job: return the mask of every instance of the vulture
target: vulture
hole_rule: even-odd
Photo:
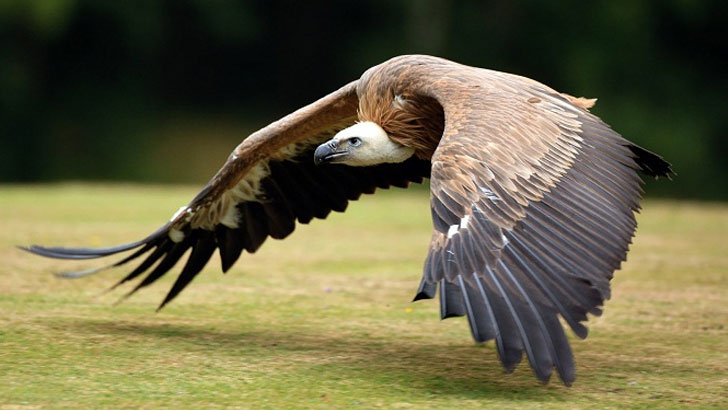
[[[268,238],[283,239],[293,232],[297,221],[306,224],[333,211],[343,212],[350,201],[381,188],[400,187],[430,179],[430,202],[433,230],[415,300],[439,298],[441,318],[466,316],[473,337],[478,343],[493,340],[501,364],[508,373],[521,361],[524,353],[537,379],[547,384],[554,367],[565,386],[575,381],[575,361],[560,317],[580,339],[587,337],[587,314],[600,315],[604,300],[610,298],[610,279],[625,259],[636,225],[643,182],[637,171],[653,177],[668,177],[673,173],[670,164],[657,155],[626,140],[589,111],[596,100],[572,97],[526,77],[460,64],[433,56],[409,55],[392,58],[365,71],[360,78],[251,134],[238,145],[218,172],[189,204],[178,210],[164,226],[137,242],[107,248],[23,247],[26,251],[47,257],[74,260],[104,257],[128,251],[134,252],[109,266],[63,275],[78,278],[110,267],[140,261],[117,285],[141,278],[129,295],[149,285],[170,271],[189,249],[189,256],[159,309],[175,298],[198,274],[218,249],[223,272],[229,270],[244,250],[253,254]]]

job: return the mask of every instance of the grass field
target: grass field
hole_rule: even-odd
[[[386,191],[351,204],[348,212],[301,227],[286,241],[269,240],[256,255],[245,255],[227,275],[220,274],[217,258],[167,309],[153,313],[171,284],[170,276],[119,305],[112,305],[128,288],[104,293],[127,269],[117,269],[79,280],[58,280],[50,272],[97,266],[98,262],[52,261],[20,252],[13,245],[30,243],[101,246],[134,240],[154,230],[196,193],[196,187],[74,185],[0,186],[0,409],[78,407],[184,408],[215,407],[285,408],[294,407],[386,407],[476,408],[488,405],[504,408],[550,408],[680,406],[728,408],[728,205],[656,201],[646,201],[629,260],[613,281],[613,298],[606,304],[604,316],[590,320],[590,334],[586,341],[573,340],[578,376],[575,386],[566,389],[555,376],[549,385],[540,385],[524,362],[509,376],[502,371],[492,344],[474,345],[464,318],[440,321],[435,300],[411,304],[431,230],[426,190]]]

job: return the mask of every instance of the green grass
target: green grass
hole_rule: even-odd
[[[691,406],[728,407],[728,205],[646,201],[629,261],[613,280],[613,299],[607,302],[604,315],[589,321],[591,332],[586,341],[572,339],[579,377],[573,387],[566,388],[554,377],[550,385],[540,385],[524,362],[509,376],[502,371],[492,344],[474,345],[464,318],[439,321],[436,301],[409,303],[417,285],[430,234],[428,201],[424,190],[382,192],[351,204],[348,212],[301,227],[285,241],[269,240],[257,255],[245,255],[227,275],[220,274],[217,258],[174,303],[159,313],[153,312],[172,282],[170,276],[116,307],[112,304],[129,288],[103,293],[128,269],[118,269],[80,280],[59,280],[49,273],[98,265],[98,261],[64,262],[35,257],[13,248],[17,244],[107,245],[137,239],[159,226],[195,194],[195,187],[70,185],[0,187],[0,381],[0,408],[72,407],[195,408],[200,406],[270,408],[303,407],[406,407],[477,408],[485,405],[518,408]]]

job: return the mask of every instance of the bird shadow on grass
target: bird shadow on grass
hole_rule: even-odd
[[[396,385],[397,389],[414,391],[424,395],[449,395],[470,399],[500,398],[509,400],[554,401],[567,400],[571,393],[569,389],[563,386],[554,373],[550,385],[543,385],[536,380],[526,363],[521,363],[514,374],[505,374],[491,346],[475,346],[464,343],[454,346],[441,342],[429,343],[421,338],[415,341],[410,340],[402,333],[400,342],[378,337],[365,337],[300,327],[285,330],[255,328],[238,331],[185,324],[134,323],[126,321],[77,320],[67,325],[84,334],[121,336],[116,343],[130,343],[136,348],[147,344],[163,350],[168,345],[170,355],[183,351],[191,353],[200,352],[207,365],[219,358],[224,363],[235,360],[258,363],[265,372],[275,373],[278,365],[282,371],[290,371],[292,367],[303,372],[319,372],[333,378],[365,381],[386,386]]]

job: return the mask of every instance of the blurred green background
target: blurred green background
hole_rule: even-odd
[[[728,93],[728,38],[725,27],[728,10],[727,1],[654,0],[572,1],[369,1],[365,2],[189,0],[161,1],[69,0],[0,0],[0,181],[110,180],[203,183],[219,168],[232,148],[250,132],[358,77],[367,68],[398,54],[428,53],[467,64],[522,74],[574,95],[600,98],[594,111],[626,137],[666,157],[680,175],[672,182],[656,184],[648,189],[651,195],[728,200],[728,156],[726,100]]]

